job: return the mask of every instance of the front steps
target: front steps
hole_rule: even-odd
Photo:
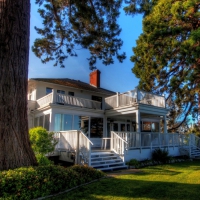
[[[179,149],[180,153],[180,155],[187,155],[191,158],[195,158],[193,159],[197,158],[200,158],[200,149],[196,147],[191,147],[191,149],[190,149],[189,145],[188,147],[184,147],[183,149],[183,147]]]
[[[92,151],[91,156],[91,167],[95,168],[96,169],[104,171],[118,169],[127,168],[127,167],[123,161],[118,155],[111,151]]]
[[[200,158],[200,149],[198,148],[192,147],[191,150],[191,158]]]

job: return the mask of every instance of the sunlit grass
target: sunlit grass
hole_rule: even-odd
[[[56,197],[51,199],[58,200],[128,200],[126,199],[133,200],[196,200],[200,199],[200,161],[196,161],[192,162],[185,162],[167,165],[151,166],[146,168],[142,168],[140,172],[138,173],[123,175],[119,175],[112,178],[101,179],[101,180],[90,185],[85,186],[72,191],[61,196]]]

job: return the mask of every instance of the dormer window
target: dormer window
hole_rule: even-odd
[[[52,88],[48,88],[47,86],[46,91],[46,95],[50,94],[51,92],[52,94],[53,89]]]

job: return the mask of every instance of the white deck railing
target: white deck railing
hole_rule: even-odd
[[[70,96],[62,94],[57,94],[56,97],[56,103],[60,104],[76,106],[87,108],[100,109],[101,109],[101,102],[96,101],[88,99],[81,98],[72,96]]]
[[[54,93],[53,92],[37,100],[37,108],[43,107],[51,103],[66,105],[76,106],[80,107],[96,109],[101,109],[101,102],[96,101],[88,99],[81,98],[72,96],[70,96],[62,94]]]
[[[151,132],[153,133],[143,132],[115,132],[118,136],[128,142],[128,149],[133,149],[140,148],[140,149],[144,148],[169,147],[173,147],[178,146],[187,145],[186,142],[188,140],[185,140],[184,135],[182,135],[177,133],[169,134],[157,133]]]
[[[139,90],[138,89],[137,95],[137,99],[139,103],[141,103],[155,106],[160,107],[165,107],[165,100],[164,96],[157,95],[150,93]]]
[[[65,150],[69,152],[75,152],[76,154],[76,164],[86,164],[90,166],[91,164],[91,160],[90,156],[91,152],[91,145],[93,145],[93,144],[82,131],[75,130],[72,130],[68,131],[64,131],[56,132],[55,137],[59,138],[58,144],[56,146],[56,150],[61,151],[61,150]]]
[[[105,107],[106,109],[110,109],[119,107],[132,105],[136,103],[140,103],[144,104],[151,105],[159,107],[165,107],[165,100],[164,96],[157,95],[139,90],[137,89],[130,91],[120,94],[114,95],[110,97],[105,98]]]

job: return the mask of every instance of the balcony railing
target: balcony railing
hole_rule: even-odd
[[[37,100],[37,108],[43,107],[47,105],[53,101],[53,93],[51,93]]]
[[[137,103],[145,104],[154,106],[161,107],[165,108],[165,100],[164,96],[157,95],[139,90],[137,89],[130,91],[120,94],[119,93],[113,96],[105,98],[105,109],[109,109],[121,107],[133,105]]]
[[[88,99],[81,98],[72,96],[70,96],[62,94],[54,93],[53,92],[37,100],[37,108],[43,107],[51,103],[59,104],[64,105],[78,106],[79,107],[95,109],[101,109],[101,102],[96,101]]]

